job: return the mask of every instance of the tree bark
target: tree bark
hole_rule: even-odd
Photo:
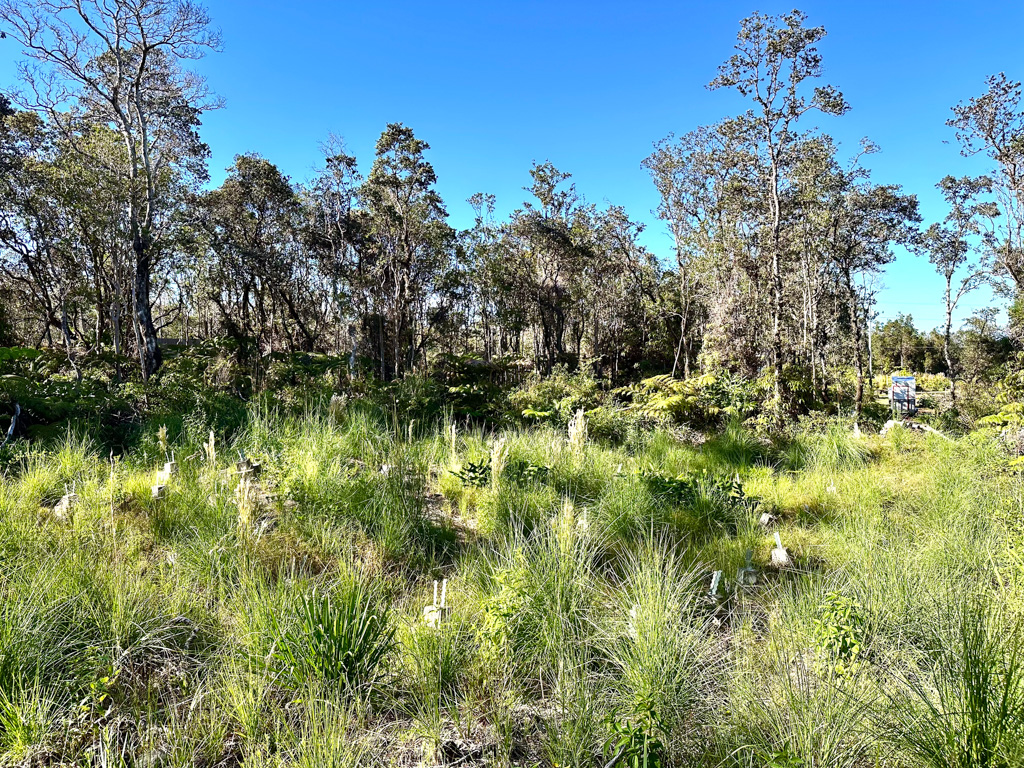
[[[952,273],[948,272],[946,276],[945,305],[944,352],[944,356],[951,383],[951,402],[955,407],[956,401],[956,377],[950,351],[951,341],[952,315],[953,305],[951,288],[952,278]]]
[[[852,276],[847,272],[845,276],[847,285],[848,295],[852,326],[854,335],[854,358],[856,378],[855,395],[855,420],[859,420],[862,412],[864,385],[864,374],[862,354],[862,337],[859,313],[855,291],[852,280]]]
[[[162,360],[155,327],[153,321],[150,301],[151,287],[151,252],[145,234],[137,229],[133,237],[133,251],[135,259],[135,270],[133,286],[133,299],[135,319],[136,336],[139,341],[139,355],[143,380],[147,381],[159,368]]]

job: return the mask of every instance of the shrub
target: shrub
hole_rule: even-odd
[[[516,416],[535,422],[544,422],[566,426],[578,410],[589,411],[599,406],[603,399],[599,383],[586,369],[570,374],[564,366],[558,366],[547,376],[543,377],[535,373],[524,384],[509,395],[509,403]]]
[[[852,599],[835,592],[830,592],[826,596],[819,610],[819,615],[814,621],[814,636],[821,658],[820,669],[826,669],[840,677],[848,675],[856,666],[864,649],[868,634],[868,622],[860,605]]]

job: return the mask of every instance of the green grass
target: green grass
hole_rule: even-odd
[[[997,443],[973,433],[952,442],[907,431],[858,438],[838,424],[773,445],[736,422],[698,446],[656,430],[616,444],[545,426],[492,433],[440,423],[398,424],[354,403],[290,418],[257,409],[229,441],[216,434],[212,456],[204,418],[182,417],[162,436],[156,423],[143,428],[137,447],[113,460],[87,440],[70,437],[49,446],[30,444],[0,479],[0,765],[393,765],[604,766],[620,748],[629,764],[761,768],[1020,765],[1024,742],[1019,623],[1024,615],[1024,493]],[[447,604],[436,627],[423,621],[436,581],[447,579]],[[157,470],[172,451],[180,466],[162,499],[151,498]],[[234,467],[241,452],[263,469],[244,494]],[[770,564],[777,532],[793,565],[781,571]],[[53,514],[66,488],[77,495],[69,514]],[[463,469],[471,463],[491,468],[478,480]],[[755,583],[737,580],[749,557]],[[715,570],[723,571],[717,594],[708,594]]]

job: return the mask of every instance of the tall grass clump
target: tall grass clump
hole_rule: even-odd
[[[413,623],[402,636],[404,671],[404,681],[418,708],[444,709],[455,705],[470,676],[475,654],[475,644],[471,628],[465,616],[460,615],[451,617],[433,626],[418,622]]]
[[[358,579],[352,579],[330,592],[314,589],[307,595],[300,595],[295,608],[296,621],[292,629],[284,630],[277,624],[278,645],[273,657],[285,678],[293,687],[301,689],[308,684],[325,684],[335,687],[348,697],[367,697],[378,687],[383,677],[386,662],[392,650],[395,632],[386,604]]]
[[[600,751],[605,731],[604,722],[608,716],[601,687],[597,678],[590,673],[591,661],[585,647],[581,645],[568,645],[561,649],[558,667],[553,676],[551,701],[553,713],[546,719],[542,753],[548,765],[570,768],[587,768],[595,764],[595,755]]]
[[[833,422],[821,433],[809,436],[809,450],[805,460],[807,468],[819,470],[846,471],[861,468],[871,459],[871,450],[864,440],[858,437],[841,423]]]
[[[859,768],[867,764],[874,751],[875,739],[868,728],[871,699],[860,694],[861,680],[829,673],[820,674],[808,665],[800,649],[783,640],[777,640],[768,647],[754,652],[761,658],[748,660],[730,675],[729,707],[733,731],[729,733],[724,730],[717,737],[727,739],[724,765],[746,768],[804,768]]]
[[[934,646],[922,670],[908,670],[898,676],[898,686],[889,694],[896,746],[929,768],[1010,768],[1024,764],[1024,629],[1019,618],[1011,618],[999,605],[984,597],[971,597],[949,606],[943,605],[933,638]],[[888,724],[880,722],[880,730]]]
[[[512,533],[500,550],[489,558],[484,575],[483,617],[478,633],[484,657],[498,675],[549,684],[556,674],[566,650],[586,642],[591,630],[595,576],[593,568],[595,549],[578,513],[571,503],[565,502],[562,511],[534,534]]]
[[[356,768],[363,765],[369,766],[374,764],[374,760],[367,754],[368,750],[354,739],[353,730],[344,711],[322,699],[314,699],[307,704],[304,716],[298,724],[286,724],[282,738],[283,744],[290,758],[288,764],[300,768]]]
[[[769,460],[771,453],[770,447],[748,428],[739,417],[734,417],[729,420],[721,434],[707,441],[703,448],[704,454],[728,472],[741,472]]]
[[[719,669],[706,619],[700,615],[698,603],[700,571],[685,566],[677,552],[666,544],[649,540],[623,555],[621,564],[622,580],[613,593],[613,603],[603,643],[606,659],[614,672],[613,697],[619,728],[650,742],[665,739],[665,747],[678,754],[696,733],[710,707]]]
[[[13,696],[0,689],[0,764],[29,764],[35,756],[43,754],[46,740],[56,720],[57,703],[37,684]]]

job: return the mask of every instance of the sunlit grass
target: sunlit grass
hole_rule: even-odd
[[[772,445],[736,422],[701,445],[684,444],[661,430],[624,445],[572,442],[567,431],[546,427],[489,432],[449,423],[398,425],[363,408],[285,418],[261,410],[230,441],[216,439],[211,457],[205,427],[186,424],[165,439],[148,427],[138,449],[111,461],[86,440],[70,437],[49,448],[35,447],[0,482],[0,764],[31,760],[44,753],[72,763],[88,753],[125,765],[156,754],[168,764],[361,765],[457,760],[459,748],[504,765],[593,765],[609,759],[608,740],[624,728],[638,738],[658,738],[668,765],[867,766],[885,753],[904,763],[930,760],[928,746],[950,741],[942,690],[953,691],[958,679],[935,676],[936,606],[978,593],[1002,604],[1007,625],[1024,613],[1024,493],[995,442],[970,435],[953,442],[905,431],[858,438],[841,426]],[[831,593],[854,601],[871,631],[853,674],[835,678],[822,665],[814,624]],[[738,480],[745,500],[731,501],[711,491],[681,500],[658,492],[651,477]],[[880,724],[889,714],[928,715],[930,727],[915,741]],[[423,620],[436,581],[447,580],[446,605],[433,625]],[[238,494],[241,457],[262,465],[247,498]],[[151,493],[168,453],[180,464],[161,499]],[[302,639],[318,633],[323,613],[337,631],[315,654]],[[976,663],[1005,669],[1003,649],[984,645]],[[379,654],[368,630],[378,612],[389,633]],[[786,569],[771,566],[776,533],[792,559]],[[475,480],[461,470],[471,462],[500,470]],[[997,691],[1011,679],[999,671],[976,684]],[[331,599],[329,610],[302,613],[314,596]],[[344,601],[355,583],[373,587],[351,605]],[[373,660],[365,669],[354,662],[363,647]]]

